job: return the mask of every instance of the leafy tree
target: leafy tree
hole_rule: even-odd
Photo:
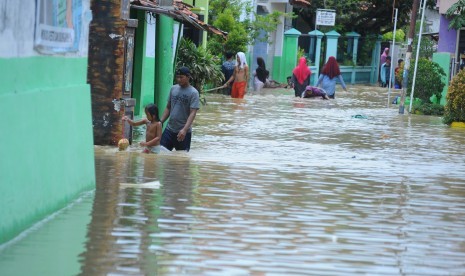
[[[252,10],[252,6],[248,2],[244,2],[241,0],[211,0],[209,3],[209,22],[214,22],[220,14],[225,13],[227,9],[230,11],[235,19],[239,19],[244,10],[245,14],[249,14]]]
[[[220,37],[216,35],[209,37],[207,48],[213,53],[219,54],[225,51],[237,52],[240,51],[244,52],[246,50],[246,46],[250,43],[250,39],[248,36],[244,25],[237,21],[234,17],[235,12],[230,9],[225,9],[224,12],[219,14],[216,19],[213,23],[213,25],[222,30],[228,32],[228,39],[225,41]]]
[[[404,42],[405,40],[405,32],[401,29],[397,29],[395,35],[395,42]],[[393,31],[386,33],[383,36],[383,40],[386,41],[392,41],[393,37]]]
[[[374,48],[377,40],[377,36],[375,35],[368,35],[359,39],[359,48],[357,58],[357,65],[369,65],[371,64],[373,48]]]
[[[449,25],[449,29],[454,29],[458,30],[464,26],[465,26],[465,0],[458,0],[456,3],[452,4],[450,8],[447,10],[446,15],[450,20]]]
[[[243,2],[240,0],[211,0],[209,4],[209,21],[215,26],[229,33],[228,38],[226,42],[221,39],[217,36],[209,35],[208,43],[207,47],[214,53],[219,55],[225,51],[233,51],[231,52],[245,51],[247,46],[253,43],[254,39],[258,38],[263,30],[265,35],[262,39],[268,41],[269,37],[268,34],[276,30],[279,23],[281,23],[281,16],[291,17],[292,15],[276,11],[266,15],[259,15],[254,12],[252,5],[248,2]],[[256,18],[251,21],[250,18]]]
[[[428,59],[432,58],[434,52],[436,52],[437,47],[437,43],[429,37],[427,37],[423,36],[421,40],[420,45],[419,57],[422,58],[428,58]],[[416,54],[417,48],[419,35],[416,35],[413,41],[412,46],[412,52]],[[419,33],[420,26],[420,22],[416,22],[416,29],[415,33]],[[426,24],[427,23],[424,23],[423,30],[425,30]]]
[[[203,92],[203,89],[206,83],[217,84],[221,83],[224,78],[220,68],[217,64],[219,63],[219,58],[211,54],[211,52],[201,47],[197,47],[191,40],[181,39],[178,50],[176,62],[176,69],[182,66],[186,66],[190,69],[192,78],[191,83],[200,93],[202,102],[205,102],[205,96]]]
[[[363,36],[370,34],[382,34],[392,31],[394,24],[394,15],[393,8],[398,8],[398,18],[397,27],[407,26],[410,21],[410,13],[413,4],[413,0],[347,0],[343,1],[337,0],[312,0],[309,7],[300,8],[295,10],[309,26],[314,26],[316,13],[316,9],[334,9],[336,12],[336,26],[326,28],[335,29],[340,33],[351,31],[355,31],[359,33]],[[435,0],[428,0],[427,5],[429,7],[435,6]]]

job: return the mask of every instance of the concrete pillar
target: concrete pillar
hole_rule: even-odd
[[[281,67],[281,72],[279,76],[279,82],[286,82],[286,77],[291,75],[293,70],[297,64],[298,41],[298,37],[302,34],[297,30],[293,28],[284,33],[284,38]]]
[[[315,58],[314,62],[315,64],[316,69],[312,73],[315,77],[313,78],[314,84],[315,86],[318,79],[319,74],[321,50],[321,41],[324,35],[325,34],[317,30],[313,30],[313,31],[308,33],[311,38],[312,39],[316,39]]]
[[[346,37],[351,38],[351,41],[349,41],[353,44],[351,45],[352,53],[352,61],[354,66],[356,66],[357,62],[358,46],[358,41],[360,36],[361,35],[355,32],[348,32],[350,33],[346,33]],[[351,84],[355,84],[356,74],[355,67],[352,71],[351,78]]]
[[[373,49],[372,56],[372,60],[371,64],[372,68],[371,72],[370,83],[373,84],[377,83],[379,78],[380,68],[380,64],[381,46],[381,42],[382,36],[378,36],[375,44],[375,48]]]
[[[327,38],[326,53],[325,63],[329,58],[331,56],[335,56],[333,57],[337,58],[337,53],[338,39],[340,36],[340,34],[334,30],[331,31],[324,34]]]
[[[358,47],[358,41],[360,36],[361,35],[355,32],[348,32],[350,33],[346,33],[346,37],[351,38],[353,38],[352,53],[352,60],[355,65],[357,61]]]

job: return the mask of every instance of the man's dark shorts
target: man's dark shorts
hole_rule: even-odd
[[[187,133],[183,141],[178,141],[177,138],[177,133],[171,131],[166,128],[162,134],[161,143],[162,146],[171,151],[172,151],[174,147],[177,151],[182,150],[188,151],[190,150],[191,138],[192,134],[191,132]]]

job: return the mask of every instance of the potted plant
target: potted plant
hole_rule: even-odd
[[[465,127],[465,70],[460,70],[458,74],[454,76],[448,88],[448,91],[446,97],[445,114],[444,112],[443,122],[453,127]]]

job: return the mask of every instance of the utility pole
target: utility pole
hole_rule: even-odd
[[[404,114],[405,102],[406,93],[408,81],[408,76],[410,65],[410,61],[413,50],[412,45],[414,39],[416,22],[416,18],[418,10],[420,0],[414,0],[413,3],[410,20],[410,26],[408,36],[408,46],[406,55],[405,59],[403,77],[403,81],[401,97],[399,107],[399,114]],[[411,101],[414,99],[410,99]]]

